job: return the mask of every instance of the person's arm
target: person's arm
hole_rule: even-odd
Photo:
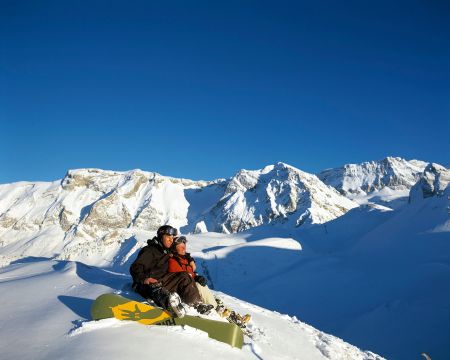
[[[195,259],[189,254],[191,253],[186,253],[186,257],[189,263],[189,264],[193,270],[194,273],[196,270],[196,264]]]
[[[194,273],[196,270],[196,265],[195,261],[191,261],[189,264],[192,268]]]
[[[142,284],[147,284],[156,283],[158,280],[151,277],[148,269],[152,264],[154,260],[154,255],[152,251],[147,251],[140,255],[130,267],[130,272],[134,280],[135,281]]]

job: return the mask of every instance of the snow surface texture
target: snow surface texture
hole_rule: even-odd
[[[317,177],[280,163],[257,171],[243,170],[231,179],[205,182],[169,178],[153,173],[134,171],[123,173],[90,169],[70,171],[62,181],[50,183],[20,183],[0,185],[0,265],[4,266],[0,282],[10,306],[27,300],[24,286],[28,277],[46,289],[48,284],[57,286],[66,272],[57,270],[69,266],[92,270],[83,299],[75,301],[74,307],[88,308],[87,303],[106,290],[121,291],[128,280],[128,267],[136,253],[159,225],[168,223],[199,234],[188,236],[190,249],[198,260],[199,268],[208,279],[211,287],[255,304],[297,317],[320,329],[340,337],[364,349],[369,349],[391,359],[415,359],[422,352],[428,352],[433,359],[450,358],[450,319],[448,282],[450,277],[449,171],[437,164],[428,164],[409,191],[385,186],[373,191],[391,191],[391,199],[397,199],[399,191],[406,200],[393,206],[386,200],[382,205],[373,203],[369,192],[359,206],[325,185]],[[56,343],[46,340],[53,349],[69,333],[86,339],[83,345],[73,345],[89,357],[99,339],[86,337],[85,333],[100,334],[105,343],[110,331],[125,335],[124,325],[107,322],[98,325],[79,321],[88,318],[85,312],[74,319],[73,329],[49,334],[48,340],[56,336]],[[271,344],[270,338],[256,338],[246,349],[255,358],[313,358],[296,343],[295,337],[282,331],[287,325],[283,323],[272,338],[285,337],[284,347],[270,352],[262,344]],[[325,346],[335,343],[333,338],[323,334],[312,341],[325,358],[377,358],[369,353],[337,351],[349,345],[343,343],[332,351]],[[254,305],[223,295],[226,299],[253,316],[255,329],[265,329],[258,321]],[[25,320],[14,328],[10,307],[2,316],[5,344],[15,343],[4,334],[10,325],[18,335]],[[35,323],[48,331],[68,325],[35,318]],[[59,288],[58,293],[40,294],[49,297],[37,302],[42,306],[55,302],[54,296],[71,296]],[[56,266],[43,275],[33,267],[47,263]],[[41,357],[60,357],[62,346],[60,352],[46,353]],[[10,275],[19,267],[25,270],[16,277]],[[91,268],[67,260],[76,260],[95,266]],[[218,352],[217,357],[231,358],[231,354]],[[30,314],[25,303],[18,311]],[[219,228],[222,233],[205,232]],[[128,351],[115,348],[118,355]],[[240,215],[243,221],[233,228]],[[39,290],[30,286],[33,295]],[[268,329],[271,321],[265,319]]]
[[[127,295],[131,279],[127,276],[84,265],[78,262],[37,259],[25,259],[0,269],[0,290],[2,294],[3,305],[0,310],[0,351],[2,359],[140,359],[149,358],[182,359],[309,359],[313,360],[338,359],[383,360],[372,352],[363,352],[333,336],[322,333],[292,317],[276,313],[217,292],[228,305],[242,312],[251,313],[253,320],[251,326],[254,335],[253,339],[246,337],[244,347],[240,350],[208,338],[207,334],[189,327],[144,326],[133,322],[108,319],[97,321],[89,320],[92,301],[100,294],[113,291]]]

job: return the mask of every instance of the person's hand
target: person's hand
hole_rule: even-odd
[[[207,279],[205,277],[198,275],[196,275],[194,279],[194,280],[202,286],[205,286],[207,283]]]
[[[144,281],[144,284],[147,285],[153,284],[158,282],[159,281],[153,278],[149,277],[150,278],[146,278]]]

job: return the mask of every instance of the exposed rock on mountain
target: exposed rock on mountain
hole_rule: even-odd
[[[430,163],[426,168],[419,180],[412,188],[410,194],[410,203],[421,199],[430,197],[435,196],[443,196],[447,188],[450,181],[450,170],[438,164]]]
[[[305,172],[283,163],[278,163],[259,170],[252,171],[246,170],[241,170],[229,180],[219,201],[210,209],[201,214],[195,223],[203,221],[209,231],[234,233],[267,223],[276,222],[296,227],[305,224],[322,223],[340,216],[358,205],[342,196],[334,189],[322,183],[316,176]]]
[[[428,163],[416,160],[407,160],[400,158],[387,157],[384,160],[367,162],[359,164],[349,164],[339,168],[322,171],[318,176],[325,183],[336,188],[342,194],[348,198],[360,204],[375,203],[379,205],[386,206],[392,209],[397,209],[407,204],[410,189],[416,183]]]

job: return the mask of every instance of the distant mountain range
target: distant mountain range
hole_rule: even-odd
[[[328,222],[363,204],[372,202],[395,208],[407,201],[411,189],[418,181],[422,181],[427,162],[389,157],[380,161],[346,165],[341,168],[324,170],[317,175],[310,174],[283,163],[267,166],[260,170],[242,170],[230,178],[211,181],[195,181],[164,176],[156,173],[137,170],[119,172],[94,169],[70,170],[62,180],[51,182],[22,182],[0,185],[0,254],[9,259],[28,255],[37,256],[56,256],[69,259],[86,259],[100,257],[106,261],[110,260],[124,241],[140,231],[154,232],[160,225],[169,223],[181,229],[183,233],[200,233],[209,231],[227,233],[235,233],[266,224],[272,224],[293,229]],[[438,167],[440,172],[446,171],[445,167]],[[401,203],[393,201],[400,199]]]
[[[325,183],[335,188],[343,195],[359,203],[364,203],[371,202],[386,205],[392,208],[396,208],[403,205],[408,195],[411,188],[418,180],[428,163],[423,161],[415,160],[407,160],[396,157],[388,157],[380,161],[365,162],[360,164],[348,164],[338,168],[324,170],[317,175]]]

